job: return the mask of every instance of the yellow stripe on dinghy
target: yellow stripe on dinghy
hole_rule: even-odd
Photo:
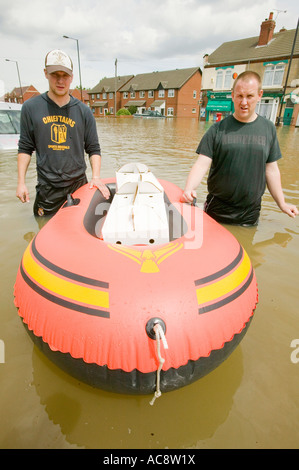
[[[51,273],[35,262],[31,255],[30,248],[29,246],[25,252],[23,258],[23,266],[28,275],[37,283],[44,288],[58,295],[71,300],[104,308],[109,308],[109,296],[108,292],[80,285],[63,279]]]
[[[224,278],[216,282],[214,282],[206,286],[202,286],[196,289],[198,305],[213,301],[230,293],[240,286],[245,280],[249,274],[251,269],[251,263],[249,258],[245,250],[243,259],[238,268]]]

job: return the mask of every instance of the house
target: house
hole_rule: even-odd
[[[28,86],[26,86],[18,87],[14,88],[10,93],[6,93],[4,97],[5,101],[10,102],[22,103],[31,98],[40,94],[36,88],[32,85]]]
[[[133,105],[137,107],[138,113],[142,113],[149,109],[159,111],[163,115],[170,117],[199,117],[199,98],[200,94],[202,73],[200,67],[192,67],[194,68],[179,69],[168,71],[156,72],[140,74],[135,76],[120,89],[121,97],[121,108],[127,108]]]
[[[105,115],[110,114],[114,115],[121,107],[121,99],[120,88],[124,86],[134,75],[130,75],[128,76],[119,76],[108,78],[103,78],[95,87],[88,91],[89,99],[89,105],[95,117],[100,117]]]
[[[299,86],[299,35],[295,43],[296,30],[287,30],[283,28],[275,34],[275,22],[273,18],[273,13],[270,13],[269,18],[261,23],[259,36],[252,37],[233,41],[225,42],[211,54],[204,56],[204,63],[202,85],[201,120],[216,119],[231,113],[233,109],[231,97],[231,91],[234,79],[242,72],[246,70],[258,72],[262,79],[263,95],[262,99],[257,106],[257,112],[275,123],[281,118],[284,125],[296,125],[299,105],[294,104],[291,93]]]
[[[81,89],[77,88],[73,89],[70,89],[69,91],[70,95],[71,95],[84,103],[89,106],[89,93],[88,95],[89,90],[82,89],[82,100],[81,97]]]

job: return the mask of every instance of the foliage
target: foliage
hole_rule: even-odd
[[[122,115],[131,115],[130,111],[128,109],[122,108],[118,110],[116,114],[117,116]]]
[[[137,106],[130,106],[129,105],[128,110],[130,113],[131,114],[133,114],[137,112]]]

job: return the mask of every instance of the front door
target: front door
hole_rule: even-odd
[[[283,119],[283,125],[290,125],[291,123],[293,111],[293,108],[285,108]]]

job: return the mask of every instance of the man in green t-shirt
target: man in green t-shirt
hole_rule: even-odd
[[[210,167],[207,183],[208,187],[208,195],[203,209],[212,217],[220,223],[243,225],[257,225],[261,207],[261,199],[267,186],[273,198],[280,209],[291,217],[295,217],[298,213],[298,208],[285,202],[281,184],[280,173],[277,163],[281,156],[275,128],[272,122],[256,114],[255,110],[257,102],[262,98],[261,80],[257,72],[247,71],[239,75],[235,81],[232,92],[232,98],[235,109],[234,113],[211,127],[200,142],[197,151],[199,156],[188,177],[182,198],[182,202],[191,202],[197,195],[195,190]]]

